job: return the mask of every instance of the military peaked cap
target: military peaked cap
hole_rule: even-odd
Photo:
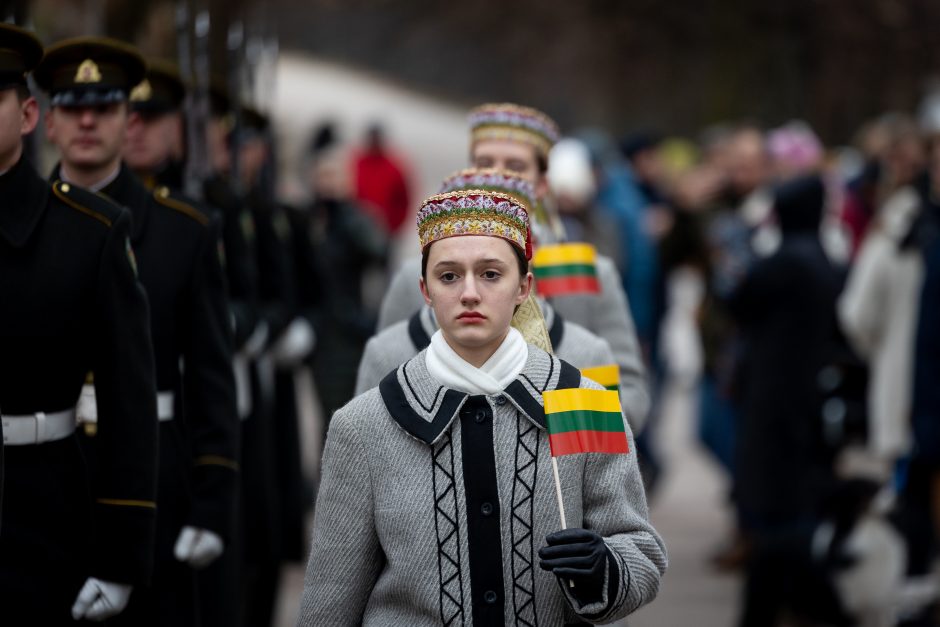
[[[112,39],[99,37],[82,37],[61,41],[46,49],[45,55],[34,72],[34,77],[38,85],[50,94],[52,106],[87,106],[126,101],[132,89],[143,80],[146,68],[144,60],[136,48],[126,43]]]
[[[31,32],[10,24],[0,23],[0,89],[5,89],[15,86],[26,85],[26,75],[36,67],[43,55],[42,44]]]

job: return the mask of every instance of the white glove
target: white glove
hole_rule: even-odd
[[[86,581],[78,595],[71,611],[74,620],[86,619],[92,621],[99,622],[119,614],[126,606],[132,591],[132,585],[109,582],[90,577]]]
[[[185,526],[181,531],[174,548],[174,554],[177,560],[188,563],[192,568],[199,569],[206,567],[224,552],[224,542],[219,535],[209,530],[189,526]]]
[[[272,351],[276,364],[281,367],[290,368],[297,366],[313,349],[315,344],[315,336],[313,328],[305,318],[299,317],[293,319],[272,347]]]

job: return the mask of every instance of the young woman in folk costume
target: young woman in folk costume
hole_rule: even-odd
[[[356,395],[378,385],[383,377],[428,346],[431,337],[438,328],[433,309],[426,303],[409,318],[395,323],[374,335],[367,343],[359,366],[356,383]],[[619,370],[612,352],[607,342],[578,324],[565,319],[545,298],[537,298],[537,303],[550,339],[552,352],[603,385],[615,385],[619,376]],[[442,182],[440,193],[477,189],[508,194],[530,213],[537,203],[533,184],[519,174],[503,170],[480,168],[468,168],[452,174]],[[633,382],[627,378],[622,383],[625,388]],[[413,274],[420,274],[419,264]]]
[[[629,454],[587,453],[556,458],[569,529],[561,529],[542,393],[569,388],[601,389],[569,365],[530,343],[511,325],[515,311],[528,300],[532,279],[526,259],[531,255],[528,215],[522,205],[503,193],[467,189],[430,197],[417,214],[423,256],[421,289],[440,326],[427,348],[334,414],[327,439],[299,625],[559,625],[572,622],[606,623],[626,615],[655,598],[666,563],[664,544],[648,520],[648,511],[628,425],[624,425]]]

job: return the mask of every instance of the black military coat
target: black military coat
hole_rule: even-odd
[[[225,180],[217,175],[204,182],[204,202],[221,213],[223,224],[223,238],[225,254],[225,267],[233,316],[235,320],[235,344],[236,350],[240,349],[253,332],[258,321],[258,275],[255,244],[255,227],[251,213]]]
[[[130,241],[130,214],[101,197],[68,184],[44,182],[27,161],[23,160],[0,177],[0,344],[0,406],[6,415],[59,412],[74,407],[87,372],[94,370],[99,404],[99,480],[90,486],[89,472],[74,436],[40,445],[9,446],[6,450],[6,490],[0,544],[0,599],[4,624],[19,624],[16,617],[28,615],[32,625],[64,620],[79,588],[89,575],[106,580],[138,584],[147,581],[151,569],[155,501],[157,434],[153,360],[146,295],[136,279]]]
[[[171,460],[161,452],[161,459],[180,464],[189,481],[179,488],[191,490],[192,501],[183,523],[213,531],[229,539],[234,521],[240,427],[235,406],[234,382],[231,368],[232,338],[225,279],[220,261],[221,225],[202,211],[172,196],[165,186],[150,191],[123,165],[119,176],[101,192],[130,210],[133,220],[131,240],[136,255],[141,281],[149,297],[158,391],[173,391],[176,396],[176,417],[161,428],[161,438],[173,437],[179,458]]]

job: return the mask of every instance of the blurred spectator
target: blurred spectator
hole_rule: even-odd
[[[804,177],[785,184],[775,193],[774,208],[783,235],[779,249],[769,257],[757,262],[731,298],[731,309],[745,339],[739,380],[741,416],[737,440],[737,502],[742,515],[741,521],[752,543],[741,626],[764,626],[776,624],[783,591],[776,587],[789,577],[778,570],[768,578],[768,544],[784,533],[806,524],[819,510],[820,502],[832,479],[830,463],[823,449],[819,426],[820,406],[816,378],[828,358],[827,350],[834,337],[838,277],[825,254],[818,234],[824,206],[825,188],[819,177]]]
[[[353,397],[357,368],[365,343],[375,329],[375,314],[363,306],[363,278],[369,269],[386,264],[388,241],[384,231],[350,197],[348,178],[332,126],[325,125],[316,132],[311,145],[309,179],[313,197],[308,216],[313,252],[319,272],[322,306],[316,335],[318,339],[314,360],[314,375],[326,418]]]
[[[784,181],[819,171],[823,165],[824,149],[819,139],[808,124],[802,121],[796,120],[770,131],[767,139],[768,151],[772,161],[774,178],[779,181]]]
[[[399,232],[411,209],[409,189],[405,168],[400,158],[392,155],[387,149],[384,130],[378,123],[374,123],[367,130],[365,148],[353,158],[355,197],[367,209],[376,211],[389,234],[393,236]]]
[[[739,344],[734,323],[727,310],[727,300],[736,289],[753,262],[755,256],[751,244],[753,226],[769,218],[769,199],[765,187],[769,173],[767,153],[762,134],[756,128],[744,127],[731,132],[724,140],[721,151],[711,153],[721,169],[718,174],[723,182],[723,194],[715,201],[702,226],[704,242],[707,253],[707,291],[700,318],[705,361],[700,400],[701,433],[705,444],[728,470],[734,469],[733,455],[736,414],[732,399],[733,379],[737,366]]]
[[[648,361],[651,339],[655,331],[655,279],[657,271],[657,251],[645,218],[646,200],[633,173],[616,146],[605,133],[597,131],[587,131],[580,136],[591,152],[598,187],[597,204],[619,225],[620,235],[624,248],[620,270],[641,345]]]
[[[842,220],[848,228],[851,238],[851,249],[853,256],[857,255],[871,223],[880,207],[899,190],[911,184],[924,168],[925,158],[920,130],[910,117],[896,113],[886,114],[864,126],[860,132],[858,141],[864,160],[864,165],[860,174],[848,182],[842,210]]]
[[[911,446],[910,423],[910,394],[918,293],[923,277],[922,257],[915,248],[900,245],[911,229],[922,207],[921,193],[912,185],[896,191],[881,208],[863,243],[848,277],[848,283],[839,303],[839,314],[842,327],[857,352],[868,361],[871,371],[871,381],[868,393],[869,421],[869,448],[873,456],[882,462],[887,474],[895,461],[907,455]]]
[[[606,211],[600,208],[596,198],[597,188],[590,154],[586,146],[577,139],[567,138],[558,142],[551,150],[547,177],[565,232],[571,241],[592,243],[600,253],[611,258],[618,267],[622,267],[624,249],[617,226]]]
[[[940,535],[940,388],[937,384],[940,379],[940,279],[940,206],[933,201],[929,208],[929,226],[925,225],[922,235],[924,248],[925,278],[921,295],[915,357],[912,414],[912,420],[915,439],[914,463],[924,468],[929,477],[928,508],[926,513],[932,525],[932,540],[929,555],[933,556],[936,552],[937,539]]]

